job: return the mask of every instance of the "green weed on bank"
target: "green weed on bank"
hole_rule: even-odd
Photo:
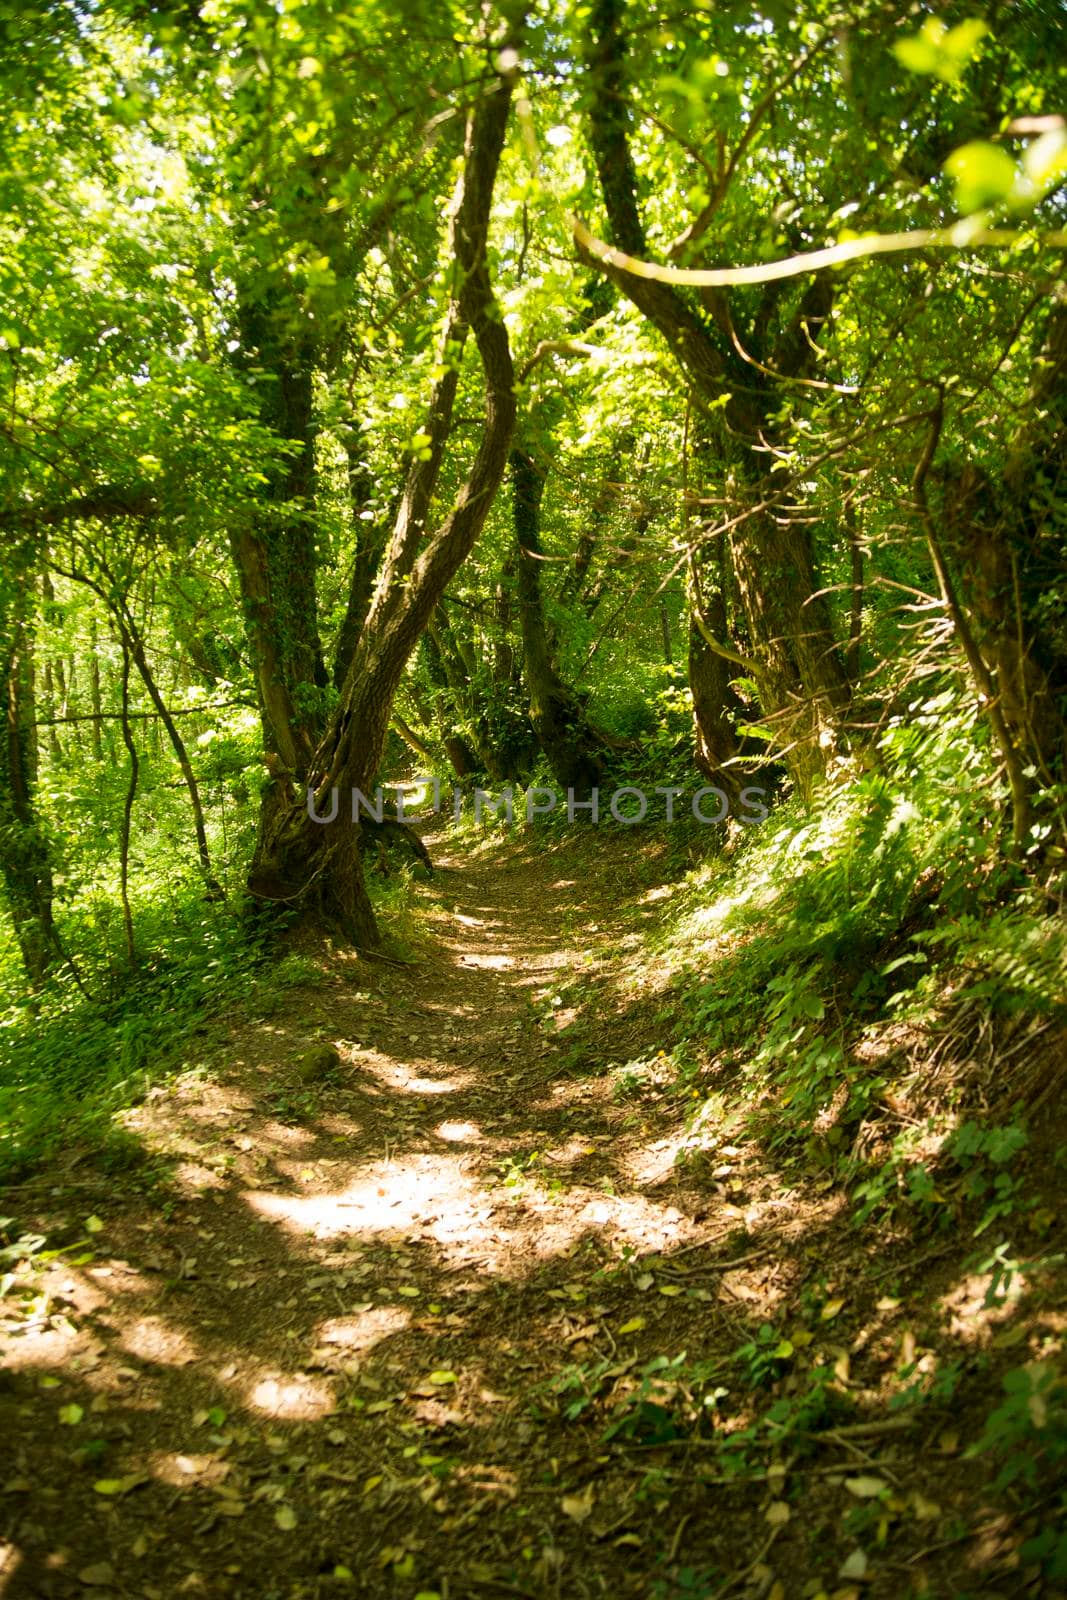
[[[776,809],[765,825],[749,830],[738,851],[693,874],[652,937],[653,950],[673,968],[678,1040],[715,1057],[719,1068],[736,1069],[746,1084],[745,1097],[773,1148],[808,1140],[819,1119],[831,1115],[840,1128],[855,1128],[887,1088],[886,1073],[856,1046],[892,1022],[920,1027],[934,1016],[950,990],[952,1008],[1057,1020],[1067,1015],[1067,933],[1062,916],[1049,915],[1049,894],[999,854],[1000,794],[984,742],[972,733],[969,714],[948,693],[912,707],[881,737],[876,768],[841,781],[811,814],[795,799]]]
[[[282,987],[307,978],[307,962],[283,955],[226,910],[193,897],[182,905],[178,920],[140,918],[141,960],[134,969],[114,970],[112,982],[98,967],[80,989],[69,969],[60,971],[38,997],[10,998],[0,1018],[0,1181],[10,1181],[20,1172],[46,1160],[59,1160],[82,1144],[104,1145],[104,1159],[129,1160],[132,1154],[114,1119],[117,1112],[140,1099],[152,1084],[195,1063],[200,1031],[214,1018],[236,1007],[252,1009]]]

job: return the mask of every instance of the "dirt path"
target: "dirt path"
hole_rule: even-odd
[[[718,1168],[676,1166],[682,1127],[677,1097],[627,1099],[607,1065],[656,1056],[656,996],[628,992],[627,955],[657,877],[656,863],[620,843],[595,855],[518,849],[447,854],[427,890],[433,936],[412,968],[332,957],[319,984],[283,996],[280,1010],[211,1042],[205,1065],[130,1113],[129,1127],[168,1162],[167,1179],[142,1194],[75,1173],[23,1198],[63,1256],[27,1266],[37,1298],[21,1298],[9,1321],[1,1400],[0,1596],[195,1596],[267,1600],[340,1595],[457,1600],[490,1595],[708,1597],[744,1589],[786,1600],[821,1568],[820,1529],[839,1515],[809,1492],[804,1526],[781,1520],[784,1475],[700,1482],[701,1437],[672,1438],[670,1369],[639,1382],[651,1358],[723,1361],[812,1269],[833,1274],[834,1236],[816,1230],[821,1196],[784,1198],[773,1169],[746,1166],[742,1150]],[[341,1064],[307,1083],[301,1055],[323,1041],[336,1046]],[[859,1439],[826,1459],[846,1471],[867,1454]],[[890,1573],[868,1594],[906,1595],[912,1582]]]
[[[71,1180],[42,1210],[50,1238],[80,1234],[92,1207],[92,1262],[78,1249],[36,1274],[42,1298],[10,1334],[2,1399],[10,1529],[3,1595],[134,1594],[287,1595],[509,1592],[601,1592],[592,1572],[580,1578],[562,1545],[587,1518],[560,1507],[591,1475],[528,1448],[537,1433],[520,1396],[589,1352],[605,1310],[591,1281],[603,1268],[695,1239],[695,1225],[648,1184],[621,1177],[623,1110],[597,1085],[558,1071],[576,1052],[557,1037],[570,1016],[557,987],[614,948],[621,876],[567,876],[567,865],[516,853],[505,859],[442,858],[433,890],[435,947],[410,970],[339,959],[323,984],[285,996],[285,1011],[254,1025],[238,1024],[207,1072],[153,1094],[128,1122],[149,1147],[176,1162],[172,1186],[145,1200]],[[321,1040],[336,1044],[342,1064],[315,1083],[302,1082],[301,1053]],[[612,1039],[588,1039],[581,1051],[590,1061],[626,1039],[623,1021]],[[623,1510],[606,1495],[594,1523],[602,1540]]]

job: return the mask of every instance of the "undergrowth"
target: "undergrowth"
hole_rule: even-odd
[[[138,1151],[116,1120],[116,1114],[141,1099],[155,1082],[200,1064],[212,1022],[225,1013],[260,1014],[275,1009],[285,989],[318,977],[316,964],[285,946],[280,926],[258,927],[229,906],[205,902],[195,884],[158,905],[143,903],[136,907],[137,961],[131,966],[115,946],[115,930],[95,939],[85,926],[64,930],[79,953],[75,968],[58,966],[46,988],[32,996],[10,987],[0,1015],[0,1182],[9,1181],[62,1151],[78,1155],[89,1146],[107,1166],[118,1167],[138,1160]],[[405,959],[422,936],[412,905],[410,873],[402,868],[384,880],[371,873],[372,894],[383,923],[387,949]]]
[[[826,1121],[852,1134],[891,1088],[892,1052],[880,1048],[890,1026],[931,1030],[945,1015],[1061,1021],[1067,1018],[1067,938],[1062,917],[1049,914],[1049,894],[1000,857],[996,844],[1000,815],[984,746],[965,734],[956,701],[947,694],[914,706],[880,739],[878,768],[847,778],[810,814],[795,800],[776,809],[764,827],[747,831],[735,850],[694,874],[670,904],[652,946],[672,967],[678,1043],[699,1048],[717,1069],[740,1075],[754,1125],[774,1150],[801,1145]]]

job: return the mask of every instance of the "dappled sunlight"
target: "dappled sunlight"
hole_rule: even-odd
[[[984,1346],[1009,1324],[1027,1294],[1030,1284],[1027,1273],[1021,1267],[1011,1274],[1010,1281],[989,1301],[992,1279],[988,1273],[972,1273],[962,1279],[939,1299],[938,1304],[952,1336],[964,1344]]]
[[[79,1354],[85,1355],[90,1347],[88,1337],[69,1322],[59,1326],[41,1326],[30,1322],[16,1334],[6,1335],[2,1348],[2,1368],[8,1372],[69,1367]]]
[[[628,1245],[640,1251],[669,1251],[672,1246],[691,1236],[692,1228],[676,1207],[658,1205],[638,1196],[601,1193],[591,1193],[575,1217],[576,1233],[587,1227],[604,1227],[613,1245]]]
[[[184,1160],[175,1162],[174,1171],[175,1186],[189,1196],[194,1196],[213,1190],[220,1190],[225,1184],[219,1172],[194,1161]]]
[[[336,1408],[336,1401],[330,1386],[325,1382],[302,1375],[275,1374],[260,1379],[244,1390],[244,1402],[250,1409],[273,1419],[291,1421],[313,1421],[331,1414]]]
[[[217,1451],[196,1453],[190,1452],[169,1452],[161,1451],[153,1454],[145,1464],[155,1478],[175,1488],[186,1489],[194,1484],[198,1487],[215,1489],[226,1480],[232,1469],[229,1463],[221,1459]]]
[[[470,1073],[451,1071],[440,1076],[428,1076],[422,1069],[426,1063],[412,1064],[380,1056],[361,1060],[360,1067],[391,1091],[407,1094],[436,1096],[442,1094],[457,1093],[470,1086],[472,1079]]]
[[[319,1117],[318,1127],[321,1134],[329,1136],[346,1145],[359,1139],[362,1131],[362,1123],[344,1115],[325,1113]]]
[[[353,1315],[330,1318],[319,1325],[313,1338],[316,1345],[339,1347],[344,1353],[359,1353],[367,1351],[388,1337],[397,1334],[409,1326],[412,1320],[409,1311],[393,1306],[374,1306]]]
[[[315,1142],[315,1134],[309,1128],[267,1119],[257,1130],[258,1140],[267,1141],[276,1146],[289,1148],[309,1145]]]
[[[690,1135],[682,1126],[666,1137],[658,1139],[647,1145],[638,1145],[623,1154],[620,1166],[628,1181],[639,1189],[649,1187],[668,1181],[674,1174],[680,1155],[689,1147]]]
[[[433,1130],[436,1137],[451,1143],[479,1143],[484,1142],[484,1136],[476,1123],[452,1121],[446,1121],[441,1123]]]
[[[104,1481],[132,1482],[108,1504],[111,1526],[128,1530],[163,1507],[197,1563],[214,1538],[285,1568],[295,1529],[314,1530],[314,1557],[346,1567],[380,1526],[390,1565],[430,1593],[445,1591],[415,1543],[478,1525],[551,1553],[575,1545],[570,1567],[533,1555],[518,1572],[531,1594],[574,1592],[589,1550],[652,1525],[634,1489],[647,1478],[661,1497],[697,1493],[704,1464],[719,1483],[726,1472],[714,1453],[727,1440],[741,1475],[728,1490],[763,1525],[768,1464],[778,1459],[773,1409],[789,1422],[829,1383],[827,1411],[813,1410],[810,1437],[820,1492],[845,1495],[832,1471],[891,1475],[912,1420],[894,1413],[904,1368],[925,1398],[954,1381],[958,1355],[997,1350],[1021,1323],[1023,1280],[993,1312],[983,1306],[989,1276],[940,1283],[921,1314],[896,1289],[875,1301],[854,1262],[855,1229],[846,1185],[777,1160],[717,1093],[682,1092],[656,986],[670,982],[678,953],[631,962],[621,939],[593,960],[489,930],[481,915],[427,972],[375,974],[375,999],[331,993],[328,1034],[342,1039],[340,1065],[320,1082],[299,1079],[300,1047],[322,1024],[294,1033],[281,1066],[244,1049],[259,1097],[184,1116],[198,1083],[154,1109],[153,1143],[181,1146],[164,1217],[153,1207],[129,1234],[105,1233],[109,1249],[90,1266],[48,1269],[48,1285],[70,1285],[59,1315],[28,1337],[22,1382],[54,1435],[61,1471],[91,1431],[109,1439]],[[775,1505],[808,1493],[806,1473],[783,1462]],[[64,1344],[66,1312],[92,1315],[93,1329]],[[90,1524],[100,1517],[91,1473],[79,1474]],[[85,1410],[81,1429],[53,1426],[60,1407]],[[1054,1319],[1032,1308],[1026,1326],[1054,1337]],[[545,1532],[509,1520],[533,1506]],[[946,1337],[927,1325],[935,1307]]]
[[[142,1361],[154,1365],[168,1367],[181,1367],[200,1359],[203,1353],[193,1337],[162,1317],[152,1315],[138,1317],[118,1329],[118,1343],[124,1351]]]
[[[467,1238],[477,1234],[480,1191],[467,1175],[461,1157],[418,1155],[395,1161],[383,1161],[365,1169],[362,1179],[335,1194],[293,1197],[266,1192],[246,1192],[243,1198],[250,1209],[298,1234],[326,1239],[339,1235],[407,1232],[419,1225],[443,1241]]]

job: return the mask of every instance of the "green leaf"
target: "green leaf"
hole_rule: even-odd
[[[979,19],[969,19],[949,30],[939,18],[928,18],[918,35],[898,41],[893,46],[893,52],[899,62],[910,71],[938,78],[947,83],[954,83],[959,79],[983,38],[989,31],[987,24]]]
[[[80,1423],[84,1415],[84,1409],[79,1405],[73,1403],[59,1408],[58,1419],[62,1425],[75,1426]]]
[[[857,1498],[876,1498],[888,1489],[888,1484],[883,1480],[873,1476],[861,1476],[845,1480],[844,1486],[849,1493]]]
[[[148,1481],[145,1474],[136,1473],[119,1478],[111,1478],[96,1480],[93,1485],[94,1492],[106,1497],[116,1497],[125,1495],[138,1486]]]
[[[984,141],[974,141],[953,151],[945,163],[944,170],[955,182],[957,204],[961,212],[968,213],[997,204],[1009,198],[1015,190],[1017,173],[1014,162],[1004,149]]]

